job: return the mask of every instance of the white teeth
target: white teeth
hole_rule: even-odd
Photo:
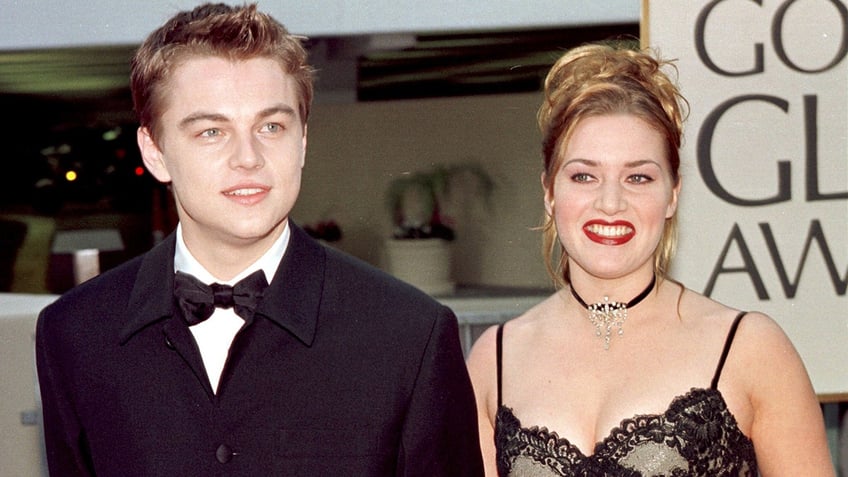
[[[587,227],[587,230],[594,234],[601,236],[608,237],[618,237],[626,235],[631,232],[631,228],[626,226],[621,225],[609,226],[608,225],[592,224]]]
[[[262,190],[258,188],[251,188],[249,189],[240,189],[232,191],[227,193],[227,195],[244,196],[246,196],[256,194],[261,192]]]

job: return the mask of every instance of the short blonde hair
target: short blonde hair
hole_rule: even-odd
[[[190,56],[217,56],[236,61],[257,58],[268,58],[278,61],[284,72],[291,75],[298,86],[299,99],[298,110],[303,125],[307,122],[313,96],[313,69],[307,64],[307,53],[301,42],[301,38],[290,34],[285,27],[269,15],[259,12],[255,4],[236,7],[223,4],[204,4],[192,10],[178,13],[158,29],[151,33],[136,52],[131,65],[131,86],[134,105],[141,126],[148,128],[155,140],[157,123],[162,113],[164,93],[172,71]]]

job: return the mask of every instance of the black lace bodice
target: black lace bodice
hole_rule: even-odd
[[[496,444],[499,475],[504,476],[592,476],[638,477],[659,476],[677,477],[712,476],[757,476],[757,466],[752,442],[739,430],[720,393],[713,389],[693,389],[688,393],[675,399],[667,411],[659,415],[645,415],[625,420],[602,441],[597,443],[592,456],[586,456],[567,440],[544,428],[523,428],[509,407],[501,406],[498,410],[496,420]]]
[[[592,455],[586,456],[566,439],[542,427],[524,428],[511,409],[500,402],[502,329],[498,334],[498,407],[495,426],[495,438],[498,472],[501,477],[553,477],[564,476],[593,477],[609,476],[622,477],[688,477],[705,476],[716,477],[757,476],[758,472],[753,444],[741,431],[717,387],[722,368],[740,318],[740,314],[732,327],[710,388],[694,388],[684,395],[676,398],[663,414],[642,415],[625,420],[604,439],[596,444]]]

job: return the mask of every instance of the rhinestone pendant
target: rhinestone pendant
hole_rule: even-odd
[[[617,335],[623,335],[623,325],[627,317],[627,304],[620,302],[610,301],[608,296],[605,296],[603,301],[588,306],[589,318],[596,330],[596,336],[604,338],[604,349],[609,351],[610,342],[613,328],[617,328]]]

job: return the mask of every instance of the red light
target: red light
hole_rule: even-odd
[[[144,173],[144,168],[140,166],[137,166],[134,171],[135,175],[138,176],[142,176]]]

